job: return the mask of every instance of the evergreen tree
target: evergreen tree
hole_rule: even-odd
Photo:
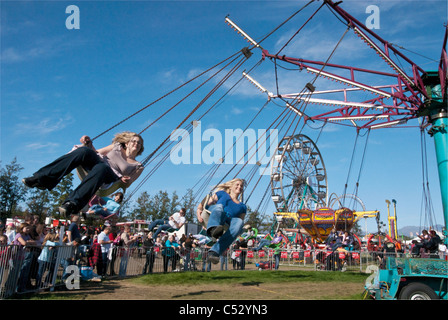
[[[188,188],[186,193],[182,199],[181,206],[182,207],[186,209],[186,216],[185,214],[186,221],[193,222],[197,223],[196,209],[195,202],[196,202],[193,194],[193,190]]]
[[[50,199],[50,192],[46,190],[33,189],[30,193],[31,195],[26,203],[28,207],[28,210],[31,215],[38,215],[40,221],[44,221],[46,217],[50,214],[51,207],[49,197]]]
[[[22,183],[19,179],[19,173],[24,169],[17,162],[17,158],[14,158],[11,163],[5,166],[5,168],[0,166],[0,219],[4,221],[8,218],[16,215],[20,212],[19,207],[19,203],[25,200],[28,190]]]
[[[74,185],[73,178],[74,176],[71,172],[60,181],[56,187],[49,192],[49,198],[48,196],[49,204],[49,215],[54,216],[58,216],[59,212],[58,208],[65,200],[68,196],[73,190],[73,183]]]
[[[140,194],[136,201],[136,205],[130,210],[129,214],[125,215],[128,217],[132,220],[139,219],[144,220],[148,220],[148,221],[152,219],[152,201],[150,195],[145,191]],[[124,216],[123,211],[120,216]]]

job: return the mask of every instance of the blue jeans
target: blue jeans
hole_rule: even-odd
[[[255,251],[261,250],[264,246],[268,246],[271,242],[271,241],[266,239],[262,239],[261,241],[260,239],[259,245],[258,245],[256,249],[255,247]]]
[[[280,253],[276,253],[275,255],[274,253],[275,265],[275,270],[278,270],[280,261]]]
[[[91,207],[88,209],[94,211],[95,216],[96,215],[99,215],[103,217],[108,217],[111,213],[109,211],[105,211],[103,206],[99,205],[100,204],[96,204]]]
[[[100,276],[105,276],[107,272],[108,264],[109,260],[108,259],[108,252],[102,252],[102,270],[99,270],[97,269],[98,272],[101,272]]]
[[[55,267],[55,263],[52,261],[48,262],[46,261],[38,260],[38,264],[37,283],[37,287],[40,288],[43,282],[43,286],[46,286],[51,283],[52,284],[53,275]],[[49,271],[45,278],[46,279],[42,279],[43,275],[47,270]]]
[[[153,235],[153,238],[156,239],[157,235],[163,230],[167,230],[173,227],[168,223],[169,221],[169,219],[157,219],[153,221],[152,221],[150,225],[148,226],[148,230],[152,231],[151,230],[156,226],[160,226],[159,227]]]
[[[221,204],[217,204],[210,207],[209,209],[211,212],[206,230],[210,230],[210,228],[215,227],[220,225],[229,224],[229,228],[219,239],[211,248],[210,251],[213,251],[220,255],[231,245],[242,232],[243,228],[243,220],[239,217],[230,217],[225,213]]]
[[[222,255],[221,254],[220,259],[221,270],[228,270],[227,267],[228,267],[227,262],[227,255]]]
[[[32,263],[32,260],[33,252],[25,252],[24,258],[20,271],[20,275],[18,281],[18,291],[21,292],[25,291],[28,284],[28,280],[29,280]]]
[[[121,258],[119,272],[119,276],[122,277],[126,276],[127,267],[130,253],[129,250],[131,249],[127,248],[126,247]]]

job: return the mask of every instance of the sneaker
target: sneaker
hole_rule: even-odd
[[[218,253],[217,253],[213,251],[209,251],[208,254],[207,260],[212,263],[215,264],[219,263],[220,259]]]
[[[77,213],[76,204],[70,201],[66,201],[68,202],[63,203],[61,207],[59,207],[59,211],[62,216],[67,218],[68,217],[73,214],[75,214]]]
[[[212,228],[211,227],[210,234],[212,238],[217,239],[223,235],[224,231],[224,226],[220,225]]]
[[[33,176],[31,177],[29,177],[22,179],[22,181],[25,185],[26,186],[30,188],[36,188],[42,190],[46,190],[46,188],[40,185],[38,179]]]

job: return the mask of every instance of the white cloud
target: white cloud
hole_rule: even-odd
[[[31,143],[25,146],[26,149],[34,150],[47,149],[49,148],[54,149],[59,147],[60,145],[57,143]]]
[[[70,125],[73,121],[72,117],[66,114],[66,116],[57,118],[46,118],[39,120],[41,121],[36,121],[31,118],[27,118],[25,123],[24,121],[16,125],[15,132],[19,134],[34,135],[45,135],[53,133],[61,130]]]

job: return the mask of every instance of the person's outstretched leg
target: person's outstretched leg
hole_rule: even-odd
[[[224,230],[224,225],[227,217],[222,205],[221,204],[212,205],[209,209],[211,213],[207,224],[207,235],[211,236],[213,238],[218,238],[223,234]]]
[[[69,214],[76,213],[84,207],[103,184],[107,184],[112,183],[119,179],[118,177],[108,165],[102,162],[99,162],[91,168],[88,174],[82,181],[78,186],[67,198],[64,203],[60,208],[60,212],[68,216]]]
[[[81,165],[84,169],[89,171],[97,164],[101,162],[101,161],[96,152],[89,148],[85,147],[81,147],[60,157],[49,164],[43,167],[33,174],[33,176],[22,180],[29,187],[35,187],[41,189],[45,189],[52,190],[62,179],[66,175],[72,171],[77,167]]]
[[[219,262],[219,257],[235,240],[241,233],[243,229],[242,229],[244,222],[242,218],[233,217],[235,218],[231,218],[229,228],[219,239],[211,248],[209,251],[209,261],[215,264]]]

